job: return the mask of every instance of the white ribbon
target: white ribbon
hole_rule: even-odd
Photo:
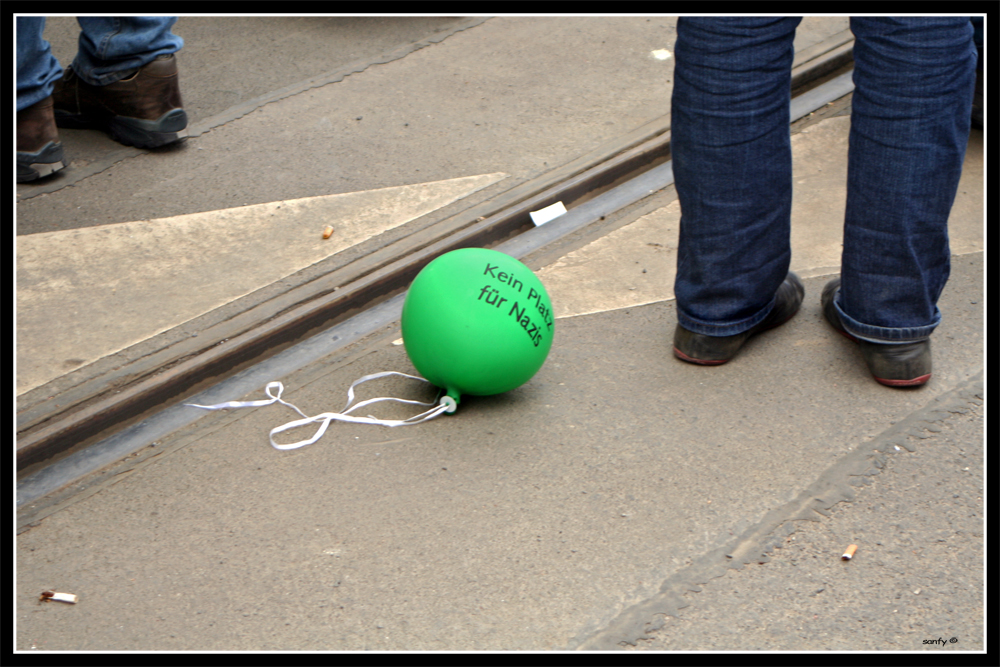
[[[263,406],[278,402],[291,408],[304,418],[273,428],[269,434],[270,445],[279,450],[291,450],[314,443],[323,436],[331,421],[338,421],[373,424],[392,427],[416,424],[436,417],[445,412],[452,413],[456,411],[457,405],[454,399],[447,395],[440,397],[440,401],[431,403],[390,397],[382,397],[365,400],[352,406],[354,399],[354,387],[369,380],[395,375],[427,382],[424,378],[391,371],[387,371],[364,376],[353,383],[348,390],[348,402],[340,413],[329,412],[310,417],[292,404],[281,399],[284,384],[276,381],[268,383],[265,388],[265,393],[271,398],[267,400],[243,401],[233,401],[209,406],[194,404],[183,404],[187,406],[210,410]],[[429,406],[435,406],[422,413],[403,420],[382,420],[370,415],[365,418],[349,414],[357,409],[380,401],[390,401]],[[321,421],[320,427],[312,438],[294,443],[282,445],[275,442],[273,436],[278,433]],[[277,394],[272,394],[272,389],[277,389]]]

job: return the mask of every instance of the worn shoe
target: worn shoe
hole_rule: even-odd
[[[141,148],[150,148],[173,143],[187,136],[188,118],[182,107],[176,59],[173,53],[159,57],[127,78],[104,86],[92,86],[80,79],[70,67],[66,68],[64,75],[55,85],[54,97],[56,122],[59,127],[75,129],[100,129],[110,134],[112,138],[121,143]]]
[[[864,359],[875,380],[884,385],[892,387],[912,387],[924,385],[931,378],[931,354],[930,339],[899,344],[880,344],[858,339],[844,329],[834,303],[841,281],[839,277],[825,285],[821,298],[824,316],[833,328],[850,340],[858,343]]]
[[[63,169],[66,165],[63,151],[53,113],[53,100],[51,96],[25,109],[17,112],[17,134],[16,141],[17,183],[34,181]]]
[[[674,353],[679,359],[692,363],[703,365],[720,365],[732,359],[750,337],[785,323],[797,313],[804,297],[804,287],[796,274],[790,271],[776,293],[774,306],[769,314],[757,325],[745,332],[735,335],[719,337],[700,334],[689,331],[678,324],[675,330],[674,343]]]

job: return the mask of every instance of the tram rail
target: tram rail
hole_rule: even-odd
[[[538,249],[539,245],[592,225],[610,210],[617,210],[649,195],[651,188],[661,188],[670,183],[670,118],[665,115],[559,168],[407,236],[201,333],[192,341],[134,361],[111,376],[97,377],[18,409],[17,441],[18,507],[40,492],[22,493],[22,482],[29,476],[36,480],[54,463],[83,450],[181,400],[208,383],[222,381],[311,336],[400,296],[422,267],[445,252],[464,247],[494,247],[520,256]],[[797,54],[792,75],[793,121],[851,93],[853,36],[847,30]],[[535,228],[528,213],[560,201],[568,208],[567,223],[550,224],[529,243],[524,233]],[[85,465],[74,468],[78,476],[87,473]],[[59,483],[65,486],[72,476],[64,473]]]

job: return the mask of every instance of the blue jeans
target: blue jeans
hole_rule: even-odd
[[[968,140],[977,54],[969,18],[851,18],[855,58],[841,288],[836,303],[845,329],[856,337],[875,342],[905,342],[927,338],[941,320],[936,303],[951,269],[946,222],[954,200]],[[673,169],[682,212],[675,289],[680,325],[699,334],[724,336],[745,332],[765,318],[773,307],[775,293],[789,271],[792,168],[790,137],[790,78],[795,30],[801,19],[765,17],[681,18],[678,22],[672,111]]]
[[[77,55],[71,66],[85,83],[98,86],[110,84],[127,77],[159,56],[176,52],[183,46],[183,39],[171,33],[176,17],[77,17],[81,30]],[[55,82],[62,77],[63,71],[57,59],[52,55],[50,45],[42,36],[45,24],[45,17],[17,17],[16,26],[17,80],[16,84],[18,112],[52,95]]]

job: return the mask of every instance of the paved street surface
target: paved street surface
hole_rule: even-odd
[[[232,650],[984,651],[983,138],[974,129],[951,225],[952,275],[939,304],[945,318],[933,337],[934,377],[923,389],[891,390],[872,381],[855,346],[829,328],[819,309],[821,287],[838,271],[850,100],[794,128],[793,268],[803,276],[807,298],[797,318],[748,344],[735,361],[712,369],[683,364],[669,352],[676,317],[672,289],[679,210],[671,187],[650,195],[600,230],[526,257],[550,292],[557,318],[554,347],[539,374],[519,389],[489,398],[464,397],[456,414],[404,429],[335,422],[317,444],[281,452],[268,445],[268,431],[298,416],[280,405],[212,413],[154,443],[135,458],[80,484],[17,536],[16,650]],[[194,135],[180,146],[142,153],[87,131],[62,132],[71,167],[50,181],[17,187],[17,389],[19,405],[89,377],[318,275],[345,257],[359,256],[566,163],[668,112],[673,63],[652,53],[673,50],[675,18],[181,18],[181,84]],[[285,398],[309,414],[340,410],[351,382],[376,371],[413,372],[395,323],[282,378]],[[398,377],[360,386],[358,395],[433,399],[432,390]],[[846,17],[805,19],[795,46],[801,51],[847,28]],[[74,53],[74,21],[51,18],[46,35],[65,66]],[[379,404],[371,410],[382,418],[406,418],[414,406]],[[77,605],[37,601],[44,589],[75,593]],[[262,54],[247,50],[249,32],[267,44]],[[313,434],[305,428],[276,438],[290,443]],[[338,228],[330,243],[319,238],[326,223]],[[859,545],[852,561],[840,559],[849,544]],[[265,398],[262,384],[244,400]]]

